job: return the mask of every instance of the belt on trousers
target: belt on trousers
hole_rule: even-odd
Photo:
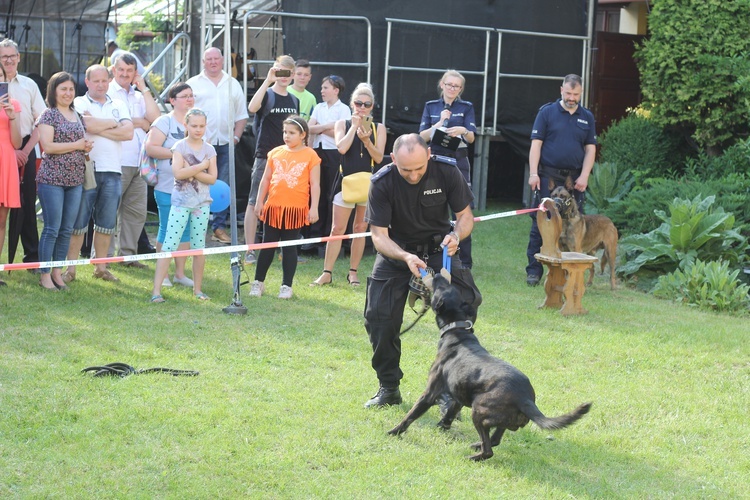
[[[554,179],[561,180],[565,180],[569,176],[575,179],[581,174],[582,169],[560,169],[548,167],[540,165],[538,169],[538,175],[545,177],[550,177]]]
[[[454,158],[458,160],[459,159],[467,158],[468,156],[468,148],[460,148],[455,151],[456,152],[452,151],[444,153],[441,153],[441,155],[450,157]]]
[[[402,249],[410,253],[421,255],[428,254],[426,255],[430,255],[443,251],[439,244],[407,244],[396,242]]]

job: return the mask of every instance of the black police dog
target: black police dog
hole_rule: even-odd
[[[436,275],[433,282],[433,294],[431,303],[441,333],[437,356],[430,370],[426,389],[405,417],[389,434],[398,435],[406,431],[409,426],[435,404],[438,397],[447,390],[455,400],[437,425],[447,430],[462,407],[466,406],[472,408],[472,420],[481,440],[471,446],[480,452],[470,457],[474,461],[487,459],[493,456],[492,447],[497,446],[506,430],[515,431],[524,426],[531,420],[544,429],[560,429],[574,423],[589,411],[591,403],[582,404],[573,412],[554,418],[545,417],[535,404],[535,393],[528,378],[520,371],[508,363],[489,354],[480,344],[473,332],[472,323],[468,320],[472,315],[471,306],[463,302],[459,294],[442,275]],[[489,431],[496,428],[491,437]]]

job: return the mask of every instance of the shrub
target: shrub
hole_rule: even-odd
[[[658,228],[646,234],[636,234],[621,239],[620,248],[624,257],[624,262],[617,271],[626,276],[639,275],[646,285],[660,275],[675,271],[698,259],[706,261],[723,259],[734,267],[741,267],[748,258],[747,252],[748,246],[747,239],[734,229],[735,219],[733,215],[724,211],[722,207],[713,207],[715,196],[710,196],[704,199],[697,195],[693,200],[676,199],[669,205],[670,217],[660,210],[655,213],[663,222]]]
[[[749,286],[741,283],[738,277],[739,269],[730,271],[728,262],[717,261],[707,262],[697,260],[687,264],[683,270],[679,270],[660,277],[653,291],[654,296],[721,312],[747,313],[750,306]]]
[[[610,217],[622,236],[646,232],[658,227],[661,221],[654,212],[667,210],[670,200],[677,198],[692,199],[699,195],[715,194],[715,205],[720,206],[727,212],[735,214],[736,218],[735,228],[746,233],[750,227],[750,177],[737,174],[733,174],[720,178],[705,180],[693,180],[687,177],[676,180],[666,179],[653,179],[638,191],[634,190],[621,200],[613,202],[601,212]]]
[[[665,132],[651,120],[633,112],[612,124],[600,137],[599,141],[601,145],[600,158],[600,163],[613,163],[617,165],[619,170],[632,172],[638,186],[643,185],[648,179],[665,177],[669,173],[679,171],[682,167],[682,160],[679,148],[679,140]]]
[[[747,35],[747,27],[750,23],[750,11],[747,1],[701,0],[658,0],[649,16],[649,36],[642,44],[636,55],[641,77],[641,87],[645,107],[651,110],[651,118],[662,127],[677,127],[692,137],[697,147],[715,155],[736,141],[738,137],[746,137],[750,130],[748,126],[748,105],[750,93],[747,76],[750,72],[750,39]]]
[[[622,200],[630,191],[634,183],[634,178],[630,171],[623,169],[618,169],[617,165],[613,163],[601,163],[595,165],[589,178],[586,193],[586,213],[593,214],[600,213],[611,205],[609,204]]]
[[[696,158],[689,158],[686,163],[686,176],[692,179],[709,180],[725,177],[729,175],[737,175],[744,176],[750,173],[750,139],[746,139],[739,141],[725,150],[723,154],[719,156],[710,156],[703,153]]]

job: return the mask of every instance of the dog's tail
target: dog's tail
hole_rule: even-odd
[[[543,429],[548,429],[552,430],[564,428],[574,423],[590,411],[591,403],[585,403],[581,405],[572,412],[554,418],[546,417],[539,409],[533,401],[528,400],[520,409],[527,417]]]

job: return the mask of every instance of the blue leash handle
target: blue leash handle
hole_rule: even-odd
[[[448,248],[447,246],[443,248],[443,268],[447,270],[448,273],[451,273],[451,266],[452,260],[450,256],[448,254]]]

